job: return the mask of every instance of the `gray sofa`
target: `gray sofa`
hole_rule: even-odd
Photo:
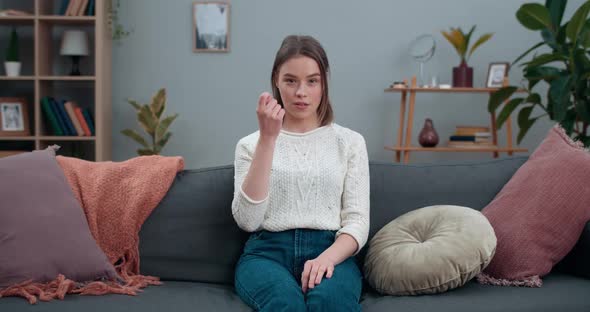
[[[238,228],[232,219],[230,207],[233,194],[233,166],[195,170],[187,170],[180,173],[168,193],[143,226],[140,244],[142,273],[161,277],[165,285],[149,287],[138,296],[113,295],[93,297],[69,296],[63,301],[43,302],[31,307],[23,298],[0,298],[0,311],[181,311],[251,311],[237,296],[232,288],[234,267],[248,234]],[[371,184],[371,236],[391,220],[413,209],[435,204],[454,204],[480,209],[486,205],[525,161],[526,156],[484,161],[452,164],[406,165],[372,162],[370,166]],[[590,311],[590,224],[585,231],[573,251],[546,277],[542,288],[524,288],[485,286],[472,281],[460,288],[438,295],[398,297],[380,296],[366,286],[362,299],[363,311],[435,311],[439,312],[450,311]],[[358,256],[361,263],[366,247]]]

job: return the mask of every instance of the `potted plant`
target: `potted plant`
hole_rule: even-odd
[[[549,51],[534,55],[531,60],[521,64],[524,79],[521,88],[527,93],[523,96],[510,99],[518,89],[516,85],[501,88],[490,96],[488,110],[493,114],[502,103],[506,102],[498,116],[496,127],[500,128],[510,115],[519,107],[518,120],[519,131],[516,143],[520,143],[530,128],[538,119],[546,116],[561,125],[569,136],[589,147],[590,143],[589,127],[590,123],[590,59],[588,54],[590,46],[590,21],[588,17],[590,10],[590,1],[584,2],[575,12],[569,21],[563,21],[563,16],[567,2],[558,0],[547,0],[545,5],[538,3],[525,3],[516,11],[516,17],[523,27],[539,33],[542,40],[529,49],[516,59],[513,64],[517,63],[527,55],[542,46]],[[542,93],[538,91],[538,85],[549,87]],[[535,109],[543,113],[532,117]]]
[[[460,66],[453,67],[453,87],[473,87],[473,68],[468,66],[468,62],[471,56],[476,49],[492,37],[494,33],[487,33],[480,36],[476,42],[469,48],[470,39],[476,27],[475,24],[467,34],[460,27],[456,28],[451,27],[449,32],[441,31],[442,35],[450,42],[457,52],[461,60]]]
[[[126,129],[120,132],[124,135],[129,137],[141,145],[142,147],[137,150],[138,155],[159,155],[162,150],[172,135],[168,130],[169,127],[179,114],[174,114],[161,119],[166,107],[166,91],[163,87],[153,96],[150,104],[142,104],[130,99],[126,100],[137,110],[137,118],[140,125],[148,135],[149,141],[145,139],[142,135],[131,129]]]
[[[15,28],[13,28],[10,36],[8,48],[7,49],[5,63],[4,62],[6,75],[10,77],[19,76],[20,74],[21,64],[19,58],[19,54],[18,35]]]

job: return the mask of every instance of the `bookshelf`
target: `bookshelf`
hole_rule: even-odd
[[[499,89],[493,88],[457,88],[457,87],[445,89],[441,88],[428,88],[418,87],[416,81],[416,77],[412,77],[410,86],[401,88],[395,87],[391,87],[384,90],[386,92],[392,92],[401,93],[400,112],[400,120],[397,135],[397,145],[393,146],[385,146],[384,149],[395,152],[394,162],[401,162],[403,157],[403,162],[408,164],[411,152],[481,152],[492,153],[494,158],[498,157],[500,153],[506,153],[512,155],[517,152],[527,152],[527,149],[515,147],[512,142],[512,127],[510,117],[506,121],[507,143],[505,147],[498,146],[496,121],[496,117],[494,113],[490,114],[490,120],[493,146],[469,147],[450,147],[446,146],[432,147],[411,146],[415,103],[417,93],[456,93],[487,94],[489,95]],[[406,103],[409,94],[409,110],[406,117]],[[504,84],[508,85],[507,79]],[[522,90],[517,90],[517,92],[522,92]]]
[[[65,2],[80,0],[0,0],[0,10],[15,9],[30,12],[28,16],[0,16],[0,54],[2,61],[0,72],[0,97],[22,98],[26,101],[30,133],[25,136],[0,135],[0,157],[20,151],[43,149],[52,144],[57,144],[62,147],[57,154],[95,161],[111,160],[111,33],[107,18],[110,0],[94,0],[87,3],[94,2],[94,15],[67,16],[60,14]],[[94,133],[82,135],[57,135],[42,107],[42,99],[46,97],[75,102],[77,106],[90,112],[95,129]],[[63,33],[68,30],[83,30],[88,36],[89,55],[80,59],[81,76],[70,76],[71,58],[59,54]],[[13,26],[18,30],[20,47],[21,75],[17,77],[7,77],[3,65],[8,36]]]

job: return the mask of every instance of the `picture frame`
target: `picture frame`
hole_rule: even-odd
[[[30,134],[28,110],[27,103],[24,98],[10,97],[0,97],[0,136],[29,136]]]
[[[230,3],[219,1],[206,1],[204,2],[193,2],[192,9],[193,43],[193,52],[230,52]]]
[[[504,86],[504,80],[508,75],[510,63],[506,62],[493,62],[489,64],[486,82],[486,88],[500,88]]]

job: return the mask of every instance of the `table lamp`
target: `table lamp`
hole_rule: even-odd
[[[89,53],[88,42],[88,38],[86,32],[79,30],[68,30],[64,32],[62,39],[60,54],[66,56],[72,56],[72,67],[70,75],[75,76],[81,75],[79,68],[79,61],[81,56],[87,56]]]

